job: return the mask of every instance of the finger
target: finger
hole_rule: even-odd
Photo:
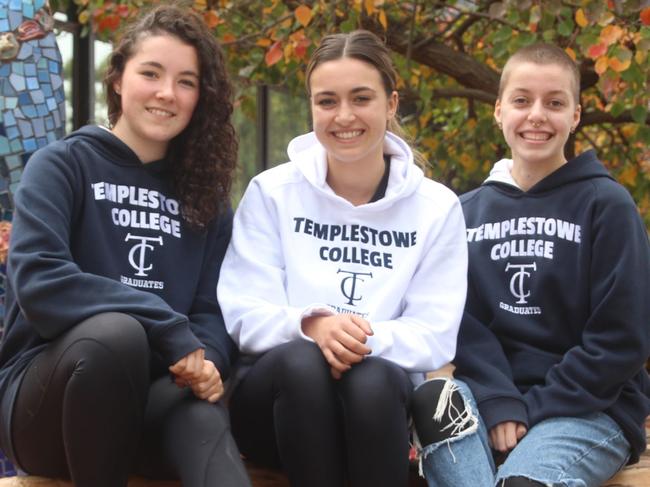
[[[350,365],[361,362],[365,356],[365,354],[358,354],[353,352],[349,350],[340,343],[335,341],[332,341],[331,345],[328,347],[338,360],[346,364],[346,365]]]
[[[507,451],[505,445],[505,433],[503,428],[501,424],[495,427],[494,430],[495,435],[494,438],[494,446],[497,451],[502,452]]]
[[[342,375],[342,373],[337,370],[333,368],[331,368],[330,371],[332,377],[336,380],[337,380],[341,379]]]
[[[331,350],[326,348],[327,349],[322,350],[324,356],[329,365],[333,368],[342,373],[350,369],[350,365],[346,364],[342,362],[335,356]]]
[[[526,426],[521,423],[517,424],[516,434],[517,440],[521,440],[526,434],[527,430]]]
[[[363,356],[367,355],[371,353],[371,349],[362,342],[358,341],[359,340],[347,333],[346,330],[337,330],[333,335],[333,339],[343,348],[357,355]],[[337,348],[336,350],[337,352],[342,351]]]
[[[351,319],[351,321],[361,329],[367,336],[373,335],[373,331],[369,322],[361,317],[357,315],[350,315]]]
[[[505,424],[504,433],[505,446],[507,450],[511,450],[516,446],[517,442],[516,430],[517,426],[516,423],[510,422]]]
[[[180,375],[185,369],[187,361],[187,356],[185,356],[171,366],[169,368],[170,371],[175,374]]]

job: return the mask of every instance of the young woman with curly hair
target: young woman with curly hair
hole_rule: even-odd
[[[0,351],[0,446],[22,470],[35,475],[71,478],[77,487],[125,486],[130,472],[181,479],[185,487],[251,485],[229,431],[227,416],[220,401],[234,348],[226,332],[215,292],[219,268],[230,237],[232,215],[227,202],[237,145],[231,121],[231,90],[220,47],[198,16],[176,6],[159,6],[128,27],[112,56],[106,80],[111,128],[88,126],[33,154],[16,195],[16,209],[9,261],[5,336]]]

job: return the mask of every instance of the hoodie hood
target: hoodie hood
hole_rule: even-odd
[[[160,173],[165,172],[168,168],[168,160],[164,159],[153,161],[143,164],[134,151],[106,127],[95,125],[87,125],[73,132],[63,139],[73,144],[78,143],[90,147],[102,154],[105,159],[118,166],[143,166],[149,173]]]
[[[532,194],[540,194],[560,187],[571,183],[594,178],[608,178],[614,180],[602,163],[597,157],[595,151],[589,150],[572,159],[529,189],[527,193]],[[484,181],[483,185],[497,185],[506,188],[516,188],[519,192],[521,190],[511,174],[513,163],[512,159],[502,159],[496,162],[489,174],[488,178]]]
[[[381,207],[394,201],[410,195],[416,190],[424,178],[423,171],[414,164],[412,151],[407,143],[395,134],[387,131],[384,141],[383,152],[391,158],[390,171],[385,195],[381,200],[361,206],[372,206]],[[287,150],[291,164],[295,165],[308,182],[318,191],[348,202],[334,193],[326,182],[327,172],[327,164],[326,151],[316,138],[314,131],[294,138],[289,144]]]

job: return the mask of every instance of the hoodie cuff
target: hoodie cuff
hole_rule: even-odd
[[[330,307],[326,305],[322,304],[313,304],[308,306],[302,310],[299,316],[299,333],[302,338],[313,343],[313,339],[303,333],[302,328],[302,321],[306,318],[317,316],[332,316],[337,313]]]
[[[498,424],[503,422],[512,421],[522,423],[528,428],[528,416],[526,406],[524,402],[517,399],[500,397],[483,401],[478,404],[479,411],[488,431]]]

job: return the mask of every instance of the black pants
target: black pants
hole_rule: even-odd
[[[76,487],[109,487],[126,486],[128,474],[135,471],[157,477],[180,478],[184,486],[250,486],[248,478],[229,430],[227,414],[221,405],[215,405],[195,398],[190,390],[180,390],[167,374],[151,382],[149,370],[150,351],[146,335],[141,325],[132,317],[119,313],[104,313],[84,321],[54,341],[31,362],[21,384],[14,409],[12,431],[15,455],[21,467],[30,474],[52,477],[71,478]]]
[[[254,462],[284,468],[293,487],[341,487],[345,477],[351,486],[398,487],[408,485],[408,409],[412,386],[406,373],[396,365],[383,359],[369,357],[346,372],[340,380],[332,379],[329,367],[317,345],[305,340],[298,340],[272,349],[258,360],[234,391],[230,404],[233,433],[243,454]]]

